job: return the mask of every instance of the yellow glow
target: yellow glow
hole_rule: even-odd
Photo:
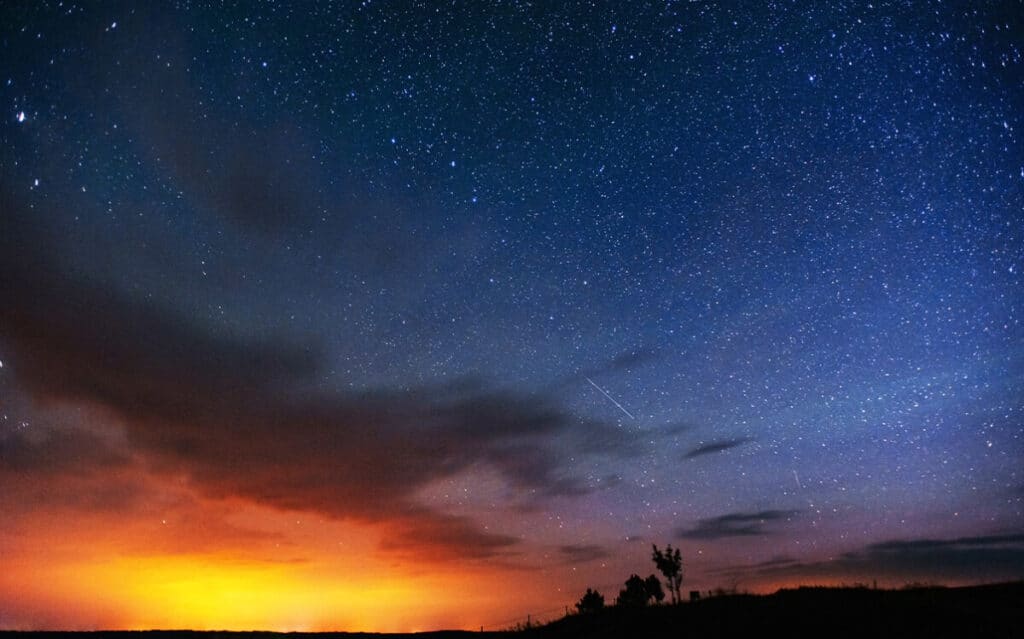
[[[318,630],[332,628],[375,628],[404,631],[401,617],[415,616],[424,611],[415,607],[415,602],[429,601],[434,608],[439,604],[437,591],[424,592],[427,585],[417,580],[387,581],[364,577],[348,579],[319,577],[308,574],[305,566],[225,560],[213,556],[123,558],[103,564],[67,567],[65,584],[73,584],[79,598],[95,597],[99,593],[108,593],[112,604],[124,617],[120,627],[133,629],[190,627],[196,629],[239,629]],[[395,608],[400,608],[403,614],[395,619]],[[388,628],[389,616],[395,628]]]
[[[536,592],[544,583],[528,572],[476,562],[439,562],[427,554],[395,555],[378,550],[388,529],[308,517],[297,514],[220,502],[188,502],[185,506],[153,512],[149,516],[129,518],[110,513],[64,518],[42,512],[0,532],[0,554],[4,559],[0,577],[0,600],[10,605],[0,611],[0,627],[11,629],[161,629],[406,632],[450,628],[474,629],[517,617],[524,610],[537,610],[536,601],[551,599]]]

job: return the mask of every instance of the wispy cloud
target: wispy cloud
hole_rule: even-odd
[[[573,564],[586,562],[606,558],[610,556],[610,552],[602,546],[589,544],[582,545],[572,544],[559,547],[559,554],[564,558],[565,562]]]
[[[747,566],[734,567],[722,572],[738,576],[747,575],[770,577],[861,579],[885,578],[903,581],[913,579],[941,581],[983,581],[1019,579],[1024,577],[1024,533],[942,539],[902,539],[875,543],[826,561],[801,561],[790,558],[780,558]]]
[[[732,449],[752,441],[752,438],[745,437],[731,439],[711,441],[712,442],[698,446],[690,450],[684,457],[686,459],[691,459]]]
[[[773,533],[772,524],[791,521],[799,516],[800,510],[766,510],[758,512],[737,512],[717,517],[699,520],[693,527],[679,530],[677,535],[682,538],[704,540],[715,540],[724,538],[767,535]]]

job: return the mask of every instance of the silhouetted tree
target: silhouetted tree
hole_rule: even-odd
[[[682,580],[682,563],[681,554],[679,548],[675,549],[669,544],[663,552],[655,545],[652,546],[653,549],[652,558],[661,574],[664,576],[671,598],[673,604],[678,604],[681,600],[680,588]]]
[[[588,588],[586,592],[575,606],[580,614],[585,614],[594,612],[602,609],[605,604],[604,596],[597,591]]]
[[[625,583],[625,588],[621,590],[616,600],[616,605],[624,607],[644,607],[647,603],[647,595],[645,581],[637,575],[633,574]]]
[[[665,596],[660,583],[656,576],[652,574],[645,580],[634,573],[625,583],[625,588],[621,590],[616,601],[616,606],[631,607],[643,607],[648,605],[652,599],[658,602],[662,601]]]
[[[660,603],[664,600],[665,595],[660,582],[654,574],[651,574],[645,581],[645,585],[649,598],[654,599],[656,603]]]

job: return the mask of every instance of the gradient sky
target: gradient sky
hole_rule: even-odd
[[[679,544],[686,568],[683,590],[733,586],[758,591],[800,583],[937,581],[963,583],[1024,577],[1024,72],[1022,2],[790,3],[373,2],[326,4],[3,2],[0,34],[0,628],[226,628],[392,630],[495,627],[558,614],[590,585],[612,599],[630,573],[651,573],[650,544]]]

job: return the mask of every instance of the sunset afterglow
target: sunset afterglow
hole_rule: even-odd
[[[403,631],[504,629],[562,618],[580,602],[658,602],[655,545],[681,551],[682,581],[674,599],[811,584],[977,584],[1024,578],[1024,63],[1020,2],[497,2],[95,2],[32,0],[0,3],[0,630],[177,629]]]

